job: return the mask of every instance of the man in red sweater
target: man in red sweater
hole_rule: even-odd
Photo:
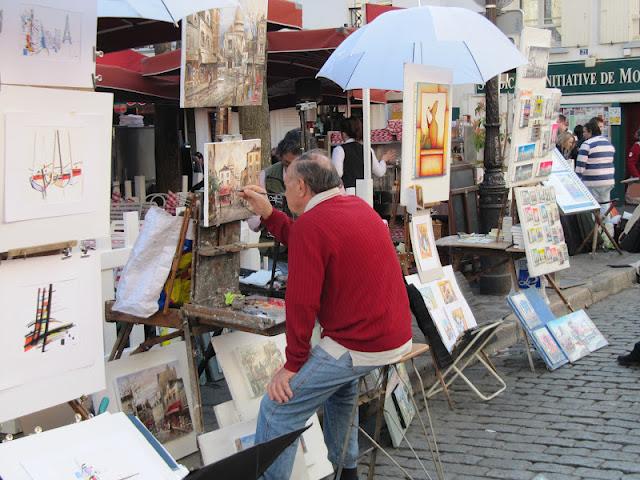
[[[327,157],[314,152],[291,164],[285,183],[287,202],[291,211],[299,217],[294,221],[271,206],[259,187],[245,187],[244,196],[269,230],[289,250],[289,273],[286,296],[286,364],[274,376],[261,403],[256,434],[258,444],[302,427],[319,407],[324,406],[324,435],[333,465],[339,464],[344,439],[350,435],[341,479],[357,479],[357,429],[348,423],[358,395],[358,379],[376,367],[396,362],[411,349],[411,318],[408,300],[400,266],[387,228],[375,211],[360,198],[339,194],[340,177]],[[295,452],[295,445],[285,451],[264,475],[265,480],[290,478]],[[323,330],[321,342],[312,349],[310,341],[316,319]]]

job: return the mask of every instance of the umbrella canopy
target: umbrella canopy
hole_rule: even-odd
[[[239,5],[237,0],[98,0],[98,17],[110,17],[141,18],[153,20],[158,20],[175,23],[182,18],[197,12],[214,8],[231,7]]]
[[[451,70],[454,84],[476,83],[481,84],[503,72],[527,63],[526,59],[506,36],[484,16],[467,9],[451,7],[425,6],[387,12],[349,36],[334,52],[321,69],[317,76],[329,78],[346,90],[357,88],[375,88],[393,90],[403,90],[403,67],[405,63],[421,64]]]

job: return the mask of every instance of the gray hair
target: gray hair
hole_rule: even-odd
[[[318,149],[313,149],[305,153],[289,167],[293,174],[300,178],[309,188],[315,194],[317,194],[340,186],[341,179],[336,170],[327,156],[325,151]]]

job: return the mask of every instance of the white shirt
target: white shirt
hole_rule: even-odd
[[[318,345],[330,355],[337,360],[343,355],[348,352],[351,357],[353,366],[380,366],[392,364],[397,362],[405,355],[411,351],[412,343],[411,339],[401,346],[391,350],[376,352],[364,352],[348,349],[329,337],[325,335],[320,341]],[[309,200],[305,208],[305,213],[322,202],[342,194],[338,188],[334,188],[317,194]]]
[[[333,149],[331,161],[341,178],[343,176],[345,153],[342,146],[337,146]],[[371,149],[372,161],[372,172],[375,176],[380,177],[384,176],[387,170],[387,166],[385,160],[378,160],[373,149]],[[343,143],[353,143],[355,140],[351,138]]]

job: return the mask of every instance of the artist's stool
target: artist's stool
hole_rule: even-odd
[[[424,385],[415,363],[416,357],[429,351],[429,345],[418,343],[413,343],[412,350],[395,363],[387,365],[381,367],[381,385],[376,394],[377,402],[377,409],[374,434],[372,438],[361,426],[355,424],[356,415],[360,402],[356,398],[351,416],[350,424],[357,428],[374,446],[370,453],[368,479],[372,480],[375,475],[376,459],[378,450],[382,451],[391,461],[394,465],[400,469],[406,479],[414,479],[379,443],[382,425],[388,378],[392,368],[396,369],[399,364],[411,361],[413,369],[418,379],[424,403],[430,436],[413,394],[411,398],[417,416],[420,422],[431,453],[438,479],[444,480],[445,478],[429,408]],[[344,458],[346,454],[351,429],[348,429],[344,441],[339,464],[334,478],[339,479],[342,472]],[[403,434],[404,439],[429,479],[428,472],[419,456]],[[360,383],[362,384],[365,378],[361,376]]]
[[[607,236],[618,253],[621,255],[623,254],[617,242],[608,231],[604,222],[603,221],[611,212],[615,207],[617,199],[613,199],[608,202],[601,202],[600,205],[603,206],[609,204],[609,206],[604,215],[601,215],[599,210],[593,212],[595,224],[592,230],[585,238],[576,252],[581,252],[591,238],[592,242],[592,246],[591,253],[592,259],[595,255],[597,245],[597,241],[599,233],[602,232]]]

